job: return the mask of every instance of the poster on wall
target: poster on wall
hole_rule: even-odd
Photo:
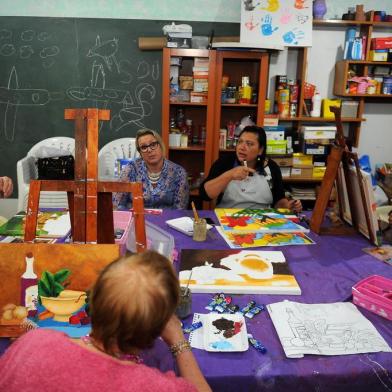
[[[242,0],[241,9],[241,20],[240,43],[259,43],[261,47],[266,43],[276,45],[306,47],[312,45],[312,0]]]

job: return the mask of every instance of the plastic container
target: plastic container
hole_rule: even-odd
[[[145,221],[146,229],[147,245],[147,249],[154,250],[171,260],[173,260],[174,256],[174,250],[175,246],[174,242],[174,238],[171,234],[159,227],[155,225],[148,221]],[[131,229],[128,236],[126,243],[126,248],[132,252],[136,252],[135,232],[134,227],[134,221],[132,221]]]
[[[386,94],[391,95],[392,93],[392,77],[384,77],[383,79],[382,90],[382,94]]]
[[[113,211],[113,217],[115,236],[115,243],[120,245],[120,252],[122,255],[126,253],[126,241],[128,237],[133,219],[132,220],[133,214],[129,211]],[[118,234],[122,232],[121,236],[118,238],[116,237],[116,233]]]
[[[321,96],[317,91],[312,98],[312,106],[311,117],[320,117],[321,111]]]
[[[378,275],[374,275],[362,280],[352,287],[353,303],[370,311],[388,319],[392,321],[392,280]]]

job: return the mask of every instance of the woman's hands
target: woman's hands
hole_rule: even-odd
[[[184,340],[184,335],[181,327],[181,323],[177,316],[173,314],[167,323],[164,329],[161,334],[162,339],[163,339],[168,346],[172,346],[172,345]]]
[[[296,213],[300,213],[302,210],[302,204],[300,200],[296,200],[292,199],[288,201],[288,208],[292,211]]]
[[[232,180],[243,180],[247,178],[248,176],[253,174],[257,171],[254,171],[256,170],[246,166],[238,166],[234,168],[229,170],[227,173],[230,173],[231,179]]]
[[[13,190],[13,184],[11,178],[4,176],[5,177],[0,177],[0,194],[2,194],[5,196],[3,197],[8,197],[12,194]]]

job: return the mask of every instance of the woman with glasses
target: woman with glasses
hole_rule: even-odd
[[[123,167],[120,177],[120,181],[143,182],[143,187],[144,207],[151,208],[186,209],[188,205],[189,193],[189,187],[187,179],[187,174],[183,167],[164,158],[165,149],[161,137],[155,131],[147,129],[142,129],[137,132],[136,139],[136,147],[141,156]],[[119,209],[129,209],[132,205],[132,196],[128,193],[117,193],[114,197],[114,204]]]
[[[288,208],[298,213],[303,209],[300,200],[288,200],[285,195],[281,173],[279,167],[273,160],[266,158],[266,135],[263,128],[255,126],[246,126],[240,134],[236,149],[236,156],[225,155],[214,162],[207,177],[200,187],[200,194],[203,200],[217,199],[217,208],[224,208]]]

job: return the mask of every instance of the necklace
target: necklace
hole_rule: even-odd
[[[119,360],[135,362],[136,364],[140,364],[143,363],[143,359],[138,355],[134,354],[115,353],[113,356]],[[86,345],[88,345],[92,346],[102,352],[106,354],[108,354],[94,344],[94,342],[89,335],[86,335],[80,338]]]
[[[148,171],[148,173],[147,171],[148,177],[149,179],[152,184],[157,184],[160,178],[162,171],[156,172],[157,173],[152,173]]]

